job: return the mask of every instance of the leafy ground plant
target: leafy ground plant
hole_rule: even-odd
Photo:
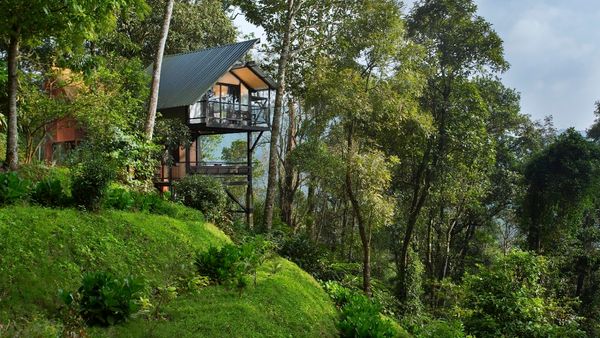
[[[104,272],[87,273],[83,278],[81,286],[76,293],[71,293],[61,292],[61,299],[69,306],[73,306],[73,302],[78,307],[79,313],[88,325],[107,326],[116,324],[127,320],[139,307],[135,302],[145,285],[139,280],[130,277],[124,278],[119,278]]]
[[[30,187],[30,181],[22,179],[14,172],[7,173],[0,173],[0,205],[9,204],[15,203],[20,200],[26,199],[28,195]]]

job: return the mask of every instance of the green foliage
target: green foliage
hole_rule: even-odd
[[[337,306],[341,311],[340,321],[338,325],[341,337],[398,337],[401,333],[398,326],[394,324],[392,320],[381,315],[381,306],[376,302],[361,293],[349,289],[336,282],[327,282],[324,287]]]
[[[554,247],[553,242],[560,237],[571,234],[574,226],[580,224],[585,213],[592,205],[592,200],[598,188],[600,174],[600,147],[592,142],[587,140],[572,128],[559,136],[556,141],[534,157],[527,165],[525,169],[525,175],[527,190],[523,203],[523,226],[528,235],[529,248],[539,252],[546,247],[549,251]]]
[[[6,173],[0,173],[0,205],[11,204],[21,200],[26,200],[28,197],[30,189],[30,181],[20,178],[16,172],[8,172]]]
[[[329,295],[332,299],[337,307],[341,308],[347,304],[348,304],[352,296],[354,295],[355,291],[343,286],[340,282],[329,281],[324,283],[324,289]]]
[[[422,314],[423,308],[422,300],[423,292],[423,280],[424,267],[417,254],[410,250],[409,255],[410,262],[407,265],[404,283],[405,292],[406,296],[401,305],[402,314],[406,317],[417,317]]]
[[[186,206],[199,210],[210,220],[217,220],[223,215],[227,200],[227,196],[221,182],[215,178],[203,175],[188,175],[175,183],[174,187],[177,200],[181,201]]]
[[[155,141],[163,147],[163,152],[161,158],[161,162],[168,166],[174,165],[173,153],[179,150],[180,147],[186,147],[192,144],[190,129],[184,122],[179,119],[169,119],[166,118],[157,120],[155,129],[156,131]]]
[[[115,165],[105,158],[99,157],[88,157],[73,170],[72,189],[72,194],[75,204],[83,207],[89,210],[98,210],[105,193],[109,185],[115,176]]]
[[[75,209],[51,209],[32,206],[28,207],[7,206],[0,209],[0,289],[3,295],[0,305],[0,322],[6,323],[12,319],[23,316],[27,318],[33,313],[54,314],[58,306],[57,289],[75,290],[79,287],[85,271],[105,271],[115,276],[136,276],[146,281],[149,288],[168,285],[180,279],[191,280],[195,273],[194,256],[197,251],[226,243],[230,240],[214,226],[205,224],[197,211],[180,206],[175,218],[144,213],[136,213],[108,210],[97,213],[82,212]]]
[[[48,178],[37,183],[34,188],[31,195],[31,200],[40,205],[48,207],[61,207],[69,205],[71,202],[71,196],[70,191],[66,190],[61,180]]]
[[[81,285],[76,294],[68,293],[63,293],[62,297],[68,306],[74,301],[78,302],[80,313],[82,317],[88,325],[97,325],[104,326],[113,325],[127,320],[131,314],[137,311],[138,307],[135,301],[144,287],[143,282],[137,279],[131,278],[118,278],[108,273],[102,272],[97,272],[84,275]]]
[[[132,194],[129,190],[122,187],[110,187],[107,192],[103,203],[104,207],[110,208],[118,210],[130,210],[134,204],[135,200]]]
[[[305,270],[312,274],[318,274],[322,269],[322,265],[321,260],[325,253],[319,245],[313,241],[305,234],[299,234],[285,237],[279,247],[278,252],[282,256],[291,260]]]
[[[187,52],[234,42],[236,37],[236,29],[224,10],[224,4],[218,0],[200,0],[192,2],[175,2],[165,51],[165,55]],[[150,10],[144,15],[126,9],[122,12],[117,23],[116,30],[102,37],[99,42],[100,49],[106,53],[113,52],[127,58],[139,57],[146,66],[153,61],[158,41],[164,13],[165,1],[161,0],[146,0]]]
[[[21,165],[18,171],[19,176],[24,179],[29,180],[35,183],[45,180],[60,180],[65,190],[69,190],[71,182],[70,181],[71,176],[69,168],[66,167],[50,166],[38,163],[34,163],[32,164],[25,164]]]
[[[104,207],[118,210],[144,212],[160,215],[170,216],[170,217],[195,221],[203,221],[204,217],[200,211],[188,208],[179,203],[172,202],[166,194],[161,195],[155,191],[150,192],[138,191],[116,184],[109,187],[103,201]]]
[[[219,248],[211,247],[208,251],[197,253],[195,264],[199,274],[207,276],[216,283],[221,284],[232,281],[238,283],[242,281],[245,274],[252,274],[254,277],[254,282],[256,285],[257,273],[259,268],[271,255],[274,248],[273,243],[260,236],[248,238],[240,245],[228,244]]]
[[[416,336],[422,338],[463,338],[468,336],[465,334],[463,324],[459,321],[453,321],[433,320],[417,331]]]
[[[231,280],[241,274],[241,267],[239,263],[241,260],[241,255],[240,250],[235,244],[226,244],[220,248],[214,247],[209,248],[206,252],[199,252],[196,258],[195,265],[199,274],[208,276],[211,280],[220,284],[225,282]]]
[[[313,278],[289,261],[276,257],[273,262],[281,266],[280,272],[272,276],[267,263],[258,270],[258,283],[256,287],[251,287],[251,281],[247,278],[242,298],[237,294],[236,283],[229,285],[212,285],[201,289],[196,293],[179,295],[176,299],[165,304],[162,309],[163,316],[168,319],[150,322],[138,319],[106,329],[98,328],[91,328],[90,337],[122,337],[143,338],[151,334],[158,337],[190,336],[190,329],[203,328],[191,336],[212,337],[323,337],[331,338],[339,337],[339,333],[335,325],[337,318],[336,310],[327,295]]]
[[[557,300],[547,291],[542,283],[543,278],[548,273],[547,262],[544,258],[525,252],[511,252],[506,256],[499,259],[489,267],[480,266],[477,274],[469,274],[464,278],[465,298],[462,306],[464,310],[464,323],[467,332],[478,337],[495,337],[502,336],[525,337],[535,337],[550,336],[559,331],[566,337],[574,337],[581,336],[575,316],[569,314],[568,308],[561,311]],[[566,310],[566,316],[557,317],[557,314]]]
[[[59,210],[35,207],[10,207],[0,208],[0,290],[4,290],[0,306],[0,322],[18,325],[12,332],[29,337],[41,336],[50,337],[58,334],[34,334],[38,332],[61,332],[61,323],[56,317],[56,309],[61,305],[56,294],[58,286],[68,290],[75,290],[80,286],[83,271],[106,271],[115,276],[138,276],[146,281],[147,287],[152,290],[169,285],[180,279],[192,282],[196,272],[193,262],[196,251],[223,244],[229,241],[224,234],[215,227],[198,221],[199,212],[182,206],[178,219],[148,214],[106,210],[99,214],[82,212],[72,209]],[[317,282],[294,264],[281,258],[274,258],[273,263],[279,267],[277,274],[272,274],[268,263],[259,268],[257,287],[246,287],[243,298],[231,292],[231,286],[217,286],[203,287],[194,292],[181,292],[177,298],[164,304],[161,310],[162,317],[169,319],[150,322],[142,317],[136,317],[125,323],[108,328],[94,327],[87,329],[90,337],[148,337],[150,330],[157,337],[187,336],[192,328],[202,327],[201,335],[210,337],[225,336],[255,337],[260,336],[337,337],[335,308]]]

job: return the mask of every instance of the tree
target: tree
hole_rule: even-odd
[[[317,52],[322,51],[325,44],[331,40],[339,26],[339,15],[344,14],[357,2],[333,0],[324,1],[310,0],[263,0],[259,1],[239,0],[230,2],[240,7],[247,20],[254,24],[263,28],[273,51],[278,56],[274,73],[277,85],[271,129],[268,172],[264,216],[264,227],[267,231],[271,229],[275,204],[277,178],[279,169],[278,146],[281,133],[285,95],[290,94],[288,90],[288,82],[292,77],[290,73],[292,64],[296,62],[301,54],[312,49]],[[312,60],[308,58],[303,60]]]
[[[234,42],[237,34],[236,30],[223,7],[223,2],[219,0],[197,0],[193,1],[175,0],[170,26],[164,53],[168,54],[182,53]],[[139,58],[146,67],[154,61],[160,38],[167,0],[146,0],[149,6],[149,12],[144,15],[140,15],[128,9],[124,9],[119,16],[116,29],[100,39],[96,47],[99,53],[104,54],[116,53],[128,59]]]
[[[523,201],[523,229],[527,234],[528,248],[538,253],[555,250],[557,247],[555,243],[560,238],[571,235],[573,230],[579,226],[586,211],[592,207],[593,198],[598,188],[600,172],[600,147],[594,143],[583,138],[578,132],[571,128],[559,136],[555,142],[551,144],[528,163],[525,169],[525,180],[528,188]]]
[[[600,141],[600,101],[596,101],[595,104],[595,109],[594,114],[596,118],[593,125],[587,130],[587,136],[592,139],[596,141]]]
[[[390,161],[378,148],[381,143],[368,137],[410,118],[411,101],[406,99],[404,89],[415,90],[413,79],[415,75],[404,58],[412,48],[404,39],[402,22],[397,4],[392,1],[366,1],[354,9],[354,20],[348,21],[343,25],[337,40],[338,52],[327,57],[316,67],[307,87],[307,95],[310,106],[319,114],[317,118],[322,121],[321,129],[343,161],[343,171],[340,189],[343,193],[357,225],[361,243],[363,270],[363,290],[369,295],[371,291],[371,235],[373,230],[390,220],[391,214],[381,211],[389,206],[387,200],[388,170],[376,165],[381,161]],[[372,217],[372,210],[379,210],[381,219]],[[369,160],[372,166],[367,168],[359,164]],[[376,203],[372,196],[379,196]],[[403,64],[395,69],[392,65]]]
[[[265,0],[263,1],[241,1],[237,3],[245,14],[248,21],[256,25],[264,28],[268,35],[269,39],[277,41],[279,57],[277,64],[276,83],[277,84],[271,131],[266,198],[265,202],[264,221],[264,228],[269,232],[272,226],[277,170],[277,144],[279,137],[281,126],[283,100],[283,96],[285,91],[285,81],[290,51],[295,18],[304,1],[290,0]]]
[[[427,85],[421,100],[421,110],[431,113],[433,131],[416,140],[418,154],[406,175],[409,179],[411,190],[400,203],[405,205],[403,231],[400,240],[400,249],[395,253],[398,272],[398,295],[401,300],[405,297],[403,281],[408,259],[409,248],[422,213],[429,200],[432,186],[444,189],[444,184],[451,182],[450,177],[461,177],[459,173],[445,170],[454,167],[446,161],[458,157],[468,161],[466,169],[470,166],[475,169],[470,177],[461,184],[467,187],[480,182],[478,176],[483,172],[481,166],[489,155],[483,152],[486,137],[482,118],[479,114],[483,111],[481,100],[475,87],[469,79],[479,74],[486,69],[492,72],[505,70],[508,66],[503,57],[502,41],[488,22],[476,14],[476,7],[471,0],[429,0],[418,2],[408,17],[408,30],[411,38],[426,48]],[[463,136],[468,136],[471,143],[476,146],[477,152],[473,162],[460,144]],[[442,214],[444,225],[452,224],[457,215]],[[454,213],[463,209],[457,202],[450,208],[439,208]],[[439,201],[447,201],[444,190],[438,192]],[[484,133],[475,135],[469,133],[469,128]],[[462,204],[462,197],[455,200]],[[460,117],[468,117],[468,123]]]
[[[465,277],[464,285],[466,297],[463,304],[465,315],[464,322],[468,333],[478,337],[532,337],[551,336],[574,337],[582,336],[582,332],[578,328],[578,324],[570,309],[562,305],[543,284],[544,278],[549,272],[548,262],[544,257],[536,256],[530,253],[514,251],[495,261],[489,266],[478,266],[479,270],[476,274],[470,274]]]
[[[152,140],[158,102],[158,97],[160,81],[160,76],[163,56],[168,35],[171,18],[174,4],[174,0],[168,0],[165,10],[160,37],[156,52],[153,66],[153,70],[147,117],[145,127],[145,135],[148,140]]]
[[[67,48],[80,46],[84,40],[96,38],[98,32],[111,28],[115,18],[115,13],[119,8],[129,6],[135,9],[142,9],[145,3],[141,0],[72,1],[51,2],[40,0],[31,1],[15,0],[8,0],[0,3],[0,38],[7,42],[8,84],[7,88],[8,104],[8,132],[6,164],[10,169],[16,169],[18,165],[18,117],[17,112],[18,72],[19,52],[22,45],[36,45],[45,39],[54,38],[58,44]]]

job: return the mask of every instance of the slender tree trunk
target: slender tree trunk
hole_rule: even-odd
[[[407,222],[407,226],[404,233],[404,237],[402,241],[401,250],[399,259],[398,274],[397,296],[401,301],[405,300],[406,296],[405,280],[406,274],[406,268],[408,264],[408,252],[411,242],[414,230],[424,204],[428,195],[432,177],[431,169],[429,166],[429,160],[432,149],[432,145],[430,143],[415,174],[413,181],[414,187]]]
[[[371,236],[370,229],[367,229],[359,204],[354,192],[353,187],[351,173],[352,159],[354,150],[353,139],[353,126],[351,125],[348,130],[347,141],[347,148],[348,153],[347,158],[345,183],[346,187],[346,191],[354,212],[358,225],[363,252],[363,290],[366,295],[371,296],[371,276],[370,253],[370,248]]]
[[[6,166],[11,170],[16,170],[18,167],[18,120],[17,110],[18,70],[18,63],[20,39],[20,29],[18,26],[11,35],[9,43],[7,55],[8,69],[8,112],[7,131]]]
[[[346,199],[344,199],[343,204],[342,218],[341,225],[342,230],[341,235],[341,244],[340,257],[343,257],[345,253],[347,245],[348,229],[348,204]]]
[[[280,135],[282,112],[283,97],[285,92],[285,82],[286,72],[290,51],[290,39],[293,21],[294,11],[294,0],[287,0],[286,24],[278,63],[277,80],[277,86],[275,100],[271,134],[267,184],[265,203],[264,219],[265,221],[264,227],[266,231],[270,231],[272,227],[274,205],[275,199],[275,191],[277,180],[278,164],[277,145]]]
[[[314,241],[316,238],[316,218],[314,214],[315,212],[315,203],[316,205],[315,196],[315,184],[312,177],[309,178],[308,187],[307,197],[308,211],[308,232],[309,238]]]
[[[291,99],[288,103],[288,107],[289,123],[286,138],[286,145],[284,167],[284,177],[282,191],[281,217],[283,222],[284,222],[292,227],[296,227],[292,219],[293,206],[295,191],[295,169],[291,160],[291,153],[295,147],[296,127],[294,102]]]
[[[157,110],[158,99],[162,61],[167,40],[172,13],[173,12],[174,0],[168,0],[164,15],[161,33],[157,49],[153,66],[153,73],[151,87],[151,94],[150,94],[148,111],[145,126],[145,135],[148,140],[152,140]]]
[[[440,277],[440,281],[447,277],[449,267],[450,255],[451,247],[451,243],[453,239],[453,235],[452,234],[457,221],[456,220],[451,223],[451,225],[449,228],[446,232],[444,256],[444,259],[441,273]]]

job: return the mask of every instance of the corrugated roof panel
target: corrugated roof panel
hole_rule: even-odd
[[[252,48],[259,39],[254,39],[238,43],[192,52],[165,56],[163,59],[159,89],[158,110],[173,107],[187,106],[197,102],[204,93],[225,73]],[[152,64],[147,68],[147,72],[152,73]]]

